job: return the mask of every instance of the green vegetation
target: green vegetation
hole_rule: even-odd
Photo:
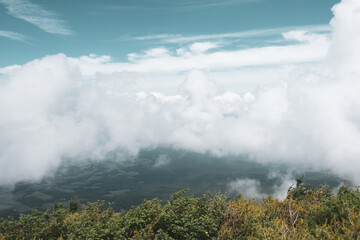
[[[298,178],[297,186],[290,188],[286,200],[275,199],[270,196],[259,201],[241,196],[241,195],[232,200],[220,194],[206,194],[201,197],[188,196],[185,190],[175,193],[167,204],[162,205],[158,199],[146,201],[142,204],[127,211],[116,213],[109,207],[104,209],[104,202],[100,201],[80,206],[79,201],[73,201],[67,207],[57,203],[52,211],[40,212],[35,210],[30,214],[22,214],[18,220],[10,218],[6,220],[0,220],[0,240],[11,239],[360,239],[360,192],[358,187],[350,188],[345,185],[341,187],[335,196],[329,186],[320,186],[314,187],[305,184]]]

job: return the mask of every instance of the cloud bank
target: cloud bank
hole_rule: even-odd
[[[295,40],[295,44],[231,51],[216,51],[217,45],[206,43],[190,46],[174,53],[165,48],[159,48],[131,55],[128,63],[115,63],[107,56],[98,57],[93,55],[73,58],[60,54],[32,61],[24,65],[0,69],[0,184],[9,184],[24,180],[38,180],[57,167],[63,158],[85,159],[90,158],[104,159],[110,151],[123,151],[135,155],[141,149],[164,145],[194,151],[219,155],[234,154],[250,154],[254,161],[266,163],[277,162],[329,171],[359,183],[360,157],[360,105],[359,84],[360,42],[360,3],[355,0],[344,0],[333,8],[335,16],[331,22],[333,29],[331,41],[325,36],[304,31],[287,32],[283,38]],[[289,71],[288,78],[246,93],[226,91],[208,76],[207,71],[225,71],[245,66],[274,65],[309,62],[322,62],[311,67],[298,67]],[[133,91],[137,87],[133,80],[141,73],[151,74],[173,72],[177,74],[182,71],[189,72],[179,86],[177,95],[169,95],[159,92]],[[249,186],[255,191],[257,184],[252,182]]]

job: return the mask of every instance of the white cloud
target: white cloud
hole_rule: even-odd
[[[341,75],[346,78],[353,78],[359,69],[358,64],[360,61],[360,55],[356,53],[360,52],[360,16],[359,12],[360,6],[360,2],[355,0],[343,0],[340,4],[336,4],[332,9],[335,15],[330,23],[334,30],[332,34],[332,45],[329,51],[327,60],[327,64],[332,68],[337,70],[337,74]]]
[[[3,37],[18,41],[22,41],[22,42],[26,41],[26,37],[22,34],[10,31],[8,31],[0,30],[0,37]]]
[[[1,68],[0,83],[0,184],[11,183],[23,180],[36,180],[58,165],[62,158],[66,157],[82,159],[90,157],[102,159],[108,152],[121,150],[134,155],[142,148],[166,145],[201,152],[209,152],[217,155],[234,154],[251,154],[254,161],[265,163],[274,162],[284,162],[291,165],[331,171],[336,174],[359,183],[360,159],[360,112],[359,80],[360,72],[358,67],[360,51],[350,51],[359,47],[360,35],[356,32],[357,21],[352,22],[348,18],[357,20],[360,7],[357,1],[344,0],[335,9],[333,41],[328,55],[329,39],[325,36],[313,35],[306,32],[291,32],[287,37],[302,42],[284,46],[274,46],[234,51],[219,51],[197,54],[188,51],[180,56],[167,49],[160,48],[138,54],[134,60],[126,63],[114,63],[108,55],[100,57],[93,55],[77,58],[70,58],[60,54],[33,61],[21,66]],[[267,70],[262,69],[262,78],[283,78],[257,88],[243,91],[226,90],[217,83],[226,73],[240,71],[239,67],[267,65]],[[162,80],[161,85],[173,79],[182,80],[176,95],[169,95],[158,91],[139,88],[138,81],[153,79],[147,84],[154,85],[156,77]],[[320,61],[326,56],[325,62],[311,66],[279,66],[269,69],[272,65]],[[253,182],[248,187],[253,193],[258,190],[258,184]],[[246,73],[238,76],[251,76],[256,69],[245,69]]]
[[[222,111],[225,115],[226,114],[236,113],[240,111],[244,104],[243,102],[244,100],[240,95],[232,92],[227,91],[221,95],[219,95],[214,98],[215,100],[216,101],[220,103],[220,106],[222,106]]]
[[[135,37],[132,39],[137,40],[155,40],[162,39],[160,40],[167,39],[177,37],[181,37],[181,35],[179,34],[158,34],[156,35],[151,35]]]
[[[183,97],[180,95],[171,96],[167,96],[159,92],[151,92],[151,95],[157,99],[155,100],[162,102],[160,103],[174,102],[178,102],[183,100]],[[143,92],[139,93],[137,94],[142,94]]]
[[[170,164],[171,160],[168,155],[164,154],[161,154],[156,160],[153,166],[153,167],[158,168],[166,166]]]
[[[296,182],[292,176],[291,172],[284,174],[285,173],[279,174],[281,173],[273,171],[268,174],[267,179],[271,180],[272,179],[278,179],[280,182],[280,184],[275,184],[269,189],[268,187],[266,193],[263,192],[261,186],[262,183],[256,179],[244,178],[240,178],[232,181],[227,184],[228,191],[233,194],[241,194],[246,197],[252,198],[253,197],[260,199],[267,196],[270,194],[275,198],[283,200],[287,197],[289,187],[296,185]]]
[[[313,34],[310,32],[303,30],[294,30],[296,31],[291,31],[282,33],[282,35],[285,39],[292,40],[300,42],[309,42],[320,41],[324,41],[323,36],[324,35],[319,35]]]
[[[246,3],[258,1],[260,0],[225,0],[221,1],[213,0],[192,0],[176,1],[158,0],[159,3],[164,4],[169,4],[174,6],[175,7],[182,9],[192,10],[193,9],[200,8],[202,9],[208,7],[220,7],[226,5],[232,5]]]
[[[274,198],[277,198],[282,200],[286,198],[288,193],[289,188],[293,186],[293,187],[296,186],[296,181],[292,175],[294,175],[290,172],[289,172],[285,174],[280,174],[279,172],[273,171],[274,172],[270,172],[267,177],[270,179],[279,178],[280,180],[280,184],[275,184],[272,188],[274,191],[271,193]]]
[[[218,46],[218,44],[217,43],[209,42],[197,42],[189,46],[189,48],[192,52],[197,53],[202,53],[207,51],[211,49],[217,48]]]
[[[251,2],[262,1],[260,0],[224,0],[220,1],[214,0],[185,0],[181,1],[169,0],[151,0],[152,4],[148,5],[131,5],[131,1],[126,3],[125,5],[123,1],[118,3],[120,4],[104,6],[108,10],[152,10],[150,11],[156,10],[179,11],[191,11],[200,9],[217,7],[218,8],[223,6],[232,5],[242,4]]]
[[[74,65],[79,66],[82,73],[88,76],[94,76],[96,72],[111,73],[124,71],[142,73],[153,73],[176,72],[189,71],[193,69],[198,69],[215,71],[236,69],[241,67],[291,64],[315,62],[319,62],[325,58],[330,44],[330,41],[326,35],[303,32],[293,32],[283,36],[299,41],[292,44],[283,46],[270,46],[228,51],[220,50],[209,52],[205,52],[210,49],[218,47],[218,43],[202,42],[193,43],[189,47],[190,51],[185,48],[179,49],[175,52],[162,47],[148,50],[144,52],[128,54],[129,62],[112,62],[110,58],[104,57],[94,55],[71,59]]]
[[[265,196],[267,195],[261,192],[261,188],[260,181],[253,179],[249,179],[245,178],[247,179],[238,179],[229,183],[228,186],[229,192],[237,194],[241,194],[244,196],[251,198],[256,197],[254,198],[260,199]]]
[[[303,30],[310,32],[319,33],[326,33],[330,32],[331,28],[329,25],[309,25],[307,26],[297,26],[285,27],[269,29],[265,29],[251,30],[239,32],[231,33],[212,34],[206,35],[199,35],[185,36],[178,34],[165,34],[151,35],[135,37],[132,39],[137,40],[161,40],[168,43],[186,43],[200,41],[209,41],[213,40],[218,41],[224,39],[234,39],[255,37],[264,36],[276,35],[280,35],[285,32]]]
[[[8,11],[11,16],[21,19],[35,25],[44,31],[49,33],[63,35],[72,35],[73,31],[68,28],[67,23],[63,20],[61,20],[57,14],[51,11],[46,9],[42,6],[38,4],[33,3],[28,0],[0,0],[0,3],[4,5]]]

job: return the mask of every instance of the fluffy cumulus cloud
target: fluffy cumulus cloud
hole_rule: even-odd
[[[13,66],[0,69],[0,184],[9,184],[23,180],[38,180],[51,170],[55,169],[64,158],[82,159],[89,158],[104,159],[109,152],[120,151],[136,155],[140,149],[165,145],[200,152],[210,152],[217,155],[236,154],[252,154],[254,160],[260,162],[282,162],[321,169],[329,169],[336,174],[359,183],[360,159],[360,94],[360,69],[356,66],[360,63],[359,44],[360,3],[355,0],[344,0],[333,8],[335,15],[331,23],[334,29],[331,42],[327,36],[315,35],[305,31],[287,32],[283,37],[296,43],[283,46],[274,46],[234,51],[213,51],[218,45],[209,42],[190,46],[174,53],[164,48],[153,49],[146,52],[130,55],[128,63],[114,63],[109,56],[98,57],[93,55],[77,58],[70,58],[62,54],[44,57],[21,66]],[[310,68],[301,67],[291,68],[283,79],[249,92],[236,92],[225,90],[212,79],[218,73],[210,74],[211,70],[230,71],[242,66],[310,62],[319,60],[323,62]],[[184,80],[179,86],[177,94],[170,95],[155,91],[141,91],[133,80],[143,78],[144,71],[158,76],[156,72],[166,75],[170,71],[174,72]],[[238,180],[229,186],[234,190],[243,188],[256,195],[260,185],[254,180]],[[164,157],[158,160],[158,167],[166,164],[168,160]],[[186,77],[180,73],[186,71]]]

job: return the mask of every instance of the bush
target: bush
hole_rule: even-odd
[[[275,199],[270,196],[258,201],[241,196],[234,200],[228,199],[224,195],[207,193],[201,197],[197,197],[186,195],[188,190],[183,190],[174,194],[166,204],[162,205],[160,200],[156,199],[144,201],[140,206],[134,207],[129,210],[116,213],[109,207],[105,208],[103,201],[85,204],[81,207],[79,201],[72,201],[67,208],[62,204],[55,204],[54,209],[41,212],[35,210],[30,214],[22,214],[18,220],[11,218],[0,220],[0,240],[11,239],[358,239],[360,235],[360,193],[357,187],[353,189],[343,185],[335,196],[331,191],[330,187],[321,185],[316,187],[304,184],[300,179],[295,187],[290,187],[287,198],[283,200]]]

